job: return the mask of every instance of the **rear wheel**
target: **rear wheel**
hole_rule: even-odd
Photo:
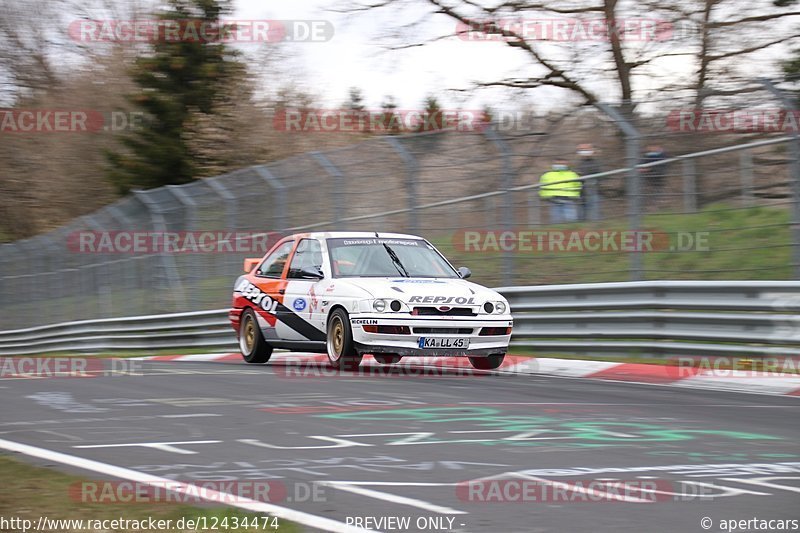
[[[469,357],[470,362],[473,367],[480,370],[491,370],[499,368],[504,360],[505,354],[496,354],[485,357]]]
[[[252,309],[248,308],[241,314],[239,333],[239,340],[240,350],[246,363],[257,364],[266,363],[272,355],[273,349],[264,339],[257,321],[255,313]]]
[[[355,350],[348,314],[342,309],[337,307],[331,314],[328,321],[327,336],[326,344],[328,357],[331,363],[334,368],[348,370],[357,368],[362,360],[362,356]]]
[[[374,358],[377,362],[384,365],[395,364],[401,360],[402,356],[396,355],[375,355]]]

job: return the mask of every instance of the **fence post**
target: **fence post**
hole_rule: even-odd
[[[539,195],[539,190],[535,190],[527,193],[528,224],[532,227],[539,227],[542,223],[542,215],[541,217],[542,210],[541,199]]]
[[[225,175],[212,178],[208,178],[204,180],[208,185],[225,203],[225,214],[227,230],[234,231],[238,229],[238,202],[236,196],[224,186],[221,179]],[[240,270],[237,257],[232,254],[226,254],[225,259],[217,264],[222,266],[222,271],[219,275],[232,275]]]
[[[800,279],[800,133],[794,127],[790,132],[792,139],[790,143],[790,186],[792,193],[791,232],[792,262],[794,279]],[[797,108],[792,99],[785,94],[767,79],[761,77],[758,81],[772,94],[779,99],[787,112],[797,116]]]
[[[223,176],[212,178],[208,178],[204,180],[212,190],[214,192],[221,197],[225,204],[226,208],[226,223],[227,229],[232,231],[237,229],[237,218],[238,205],[235,196],[222,184],[220,180]]]
[[[753,192],[753,164],[752,153],[748,150],[744,150],[740,152],[740,175],[741,191],[744,205],[748,207],[752,207],[754,203]]]
[[[143,269],[142,262],[149,260],[145,257],[133,255],[124,261],[126,268],[125,280],[136,280],[129,284],[134,288],[130,291],[138,303],[139,314],[148,313],[148,299],[140,289],[144,284],[141,280],[145,278],[137,269]],[[129,232],[136,229],[133,221],[119,208],[117,203],[108,206],[108,211],[111,217],[118,223],[120,228],[127,228]],[[126,314],[136,314],[132,308],[134,303],[134,298],[129,296],[125,298],[126,306]]]
[[[637,129],[616,109],[606,104],[596,102],[595,106],[614,120],[625,136],[626,143],[626,158],[628,169],[628,176],[626,185],[628,200],[628,214],[630,230],[639,233],[641,225],[641,181],[637,167],[640,157],[640,142],[641,136]],[[643,277],[642,257],[640,250],[634,250],[630,255],[630,281],[641,281]]]
[[[389,136],[384,138],[390,146],[396,151],[404,163],[406,172],[407,207],[409,211],[408,222],[408,232],[414,234],[418,234],[419,230],[417,207],[418,203],[417,180],[419,169],[419,165],[416,159],[395,136]]]
[[[183,207],[186,215],[184,218],[184,231],[196,230],[196,203],[194,199],[185,192],[181,186],[175,185],[167,185],[166,188]],[[197,300],[196,280],[198,279],[198,272],[197,263],[206,263],[206,259],[198,257],[197,259],[193,258],[191,267],[186,269],[183,273],[185,284],[189,286],[187,302],[190,308],[196,309],[199,302]]]
[[[684,211],[688,213],[695,213],[697,210],[697,197],[696,174],[695,159],[688,158],[682,160],[683,188],[683,203]]]
[[[157,255],[159,259],[165,278],[167,286],[158,289],[159,299],[162,305],[157,311],[162,311],[171,307],[177,310],[181,310],[174,304],[177,302],[185,302],[185,296],[183,292],[182,284],[173,254],[161,250]],[[167,229],[166,221],[160,208],[147,194],[144,190],[134,190],[134,195],[145,207],[150,215],[154,230],[159,232],[166,233]]]
[[[113,306],[111,292],[111,281],[115,277],[109,273],[104,274],[98,271],[105,263],[92,263],[92,267],[98,269],[90,272],[94,272],[92,285],[96,291],[97,299],[97,303],[92,310],[99,311],[99,315],[87,316],[86,318],[113,317]],[[89,228],[100,233],[108,230],[95,221],[93,215],[87,215],[81,219]]]
[[[16,246],[10,243],[0,244],[0,261],[4,265],[0,271],[0,311],[0,323],[4,329],[15,329],[22,321],[17,322],[14,311],[16,309],[19,296],[18,286],[10,280],[12,280],[11,266],[14,265],[11,257],[15,252]]]
[[[342,226],[342,220],[345,209],[344,203],[345,189],[344,176],[340,170],[321,152],[316,151],[311,154],[328,174],[333,178],[333,183],[334,189],[333,193],[334,199],[334,220],[337,230],[345,230]]]
[[[254,166],[253,169],[275,192],[276,202],[274,203],[276,216],[272,219],[277,221],[272,228],[268,231],[282,231],[289,227],[287,216],[287,207],[288,201],[286,187],[265,165]]]
[[[486,136],[494,145],[500,154],[502,162],[501,179],[501,187],[503,191],[503,204],[501,208],[501,225],[503,232],[513,232],[514,222],[514,199],[510,191],[514,185],[514,172],[512,162],[512,158],[513,152],[506,142],[500,137],[492,125],[484,129]],[[504,252],[502,255],[502,272],[504,279],[504,283],[514,284],[515,264],[515,259],[514,252]]]

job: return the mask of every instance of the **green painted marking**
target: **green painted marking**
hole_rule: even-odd
[[[777,436],[745,432],[709,429],[684,429],[644,423],[607,420],[562,421],[551,417],[516,415],[504,415],[501,410],[488,407],[471,406],[467,407],[427,408],[410,408],[315,415],[321,418],[355,421],[384,421],[388,422],[411,421],[427,424],[440,424],[466,422],[482,428],[517,432],[516,441],[513,434],[505,438],[489,438],[483,439],[479,437],[448,440],[431,439],[414,441],[418,443],[470,443],[486,445],[533,446],[551,446],[556,442],[570,446],[591,447],[622,443],[663,443],[693,440],[699,435],[723,437],[736,440],[780,440]],[[518,436],[527,432],[533,432],[530,437]],[[387,444],[401,443],[401,439]]]

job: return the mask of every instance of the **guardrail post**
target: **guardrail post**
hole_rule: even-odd
[[[264,165],[253,167],[253,170],[274,190],[275,196],[275,201],[274,205],[276,214],[273,219],[275,227],[269,229],[269,231],[282,231],[289,227],[289,225],[286,211],[288,203],[286,186]]]
[[[626,185],[628,200],[628,214],[630,231],[639,232],[641,227],[641,180],[637,166],[640,159],[640,142],[641,136],[637,129],[616,109],[606,104],[596,102],[597,107],[615,121],[625,136],[626,142],[626,158],[628,169],[628,176]],[[630,281],[639,281],[643,279],[643,272],[641,252],[637,250],[630,253]]]
[[[406,179],[407,207],[409,211],[407,226],[409,233],[414,234],[418,234],[419,230],[417,207],[418,203],[417,182],[417,178],[419,170],[419,165],[416,159],[395,136],[388,136],[384,139],[398,154],[404,163],[406,171]]]
[[[683,159],[682,163],[683,185],[683,203],[684,211],[688,213],[695,213],[697,210],[697,194],[696,171],[694,159]]]
[[[320,152],[316,151],[311,154],[328,174],[333,178],[334,214],[334,221],[336,226],[335,230],[345,230],[342,226],[342,220],[345,209],[344,203],[345,193],[345,187],[344,176],[340,170],[330,160],[327,156]]]
[[[800,132],[794,127],[790,132],[792,139],[790,143],[790,186],[792,193],[792,207],[790,227],[791,227],[792,263],[794,279],[800,279]],[[789,97],[769,80],[761,77],[758,81],[772,94],[779,99],[787,112],[798,116],[798,111],[793,99]]]
[[[510,191],[514,185],[514,172],[512,164],[512,158],[513,152],[506,142],[500,137],[492,125],[484,129],[486,136],[494,145],[501,155],[502,166],[501,175],[501,185],[503,192],[502,198],[503,204],[501,210],[501,224],[503,232],[512,232],[514,225],[514,199]],[[514,283],[515,267],[514,252],[504,252],[502,255],[502,272],[504,280]]]

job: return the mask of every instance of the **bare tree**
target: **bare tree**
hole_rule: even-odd
[[[523,76],[478,81],[477,87],[504,87],[530,89],[542,87],[558,87],[576,95],[582,103],[592,104],[600,100],[617,99],[625,112],[632,112],[636,101],[643,99],[648,92],[668,91],[672,99],[678,92],[700,108],[708,97],[739,94],[741,87],[731,86],[753,74],[754,63],[761,60],[759,71],[775,69],[778,61],[770,60],[779,49],[800,37],[790,18],[800,16],[800,11],[774,5],[772,0],[680,0],[673,2],[662,0],[533,0],[384,0],[374,3],[358,3],[344,11],[362,12],[394,7],[429,6],[429,16],[442,15],[454,22],[451,32],[391,46],[396,49],[428,45],[449,38],[496,40],[526,55],[532,68]],[[598,87],[610,83],[614,89],[614,95],[605,94]],[[598,23],[605,29],[598,38]]]

